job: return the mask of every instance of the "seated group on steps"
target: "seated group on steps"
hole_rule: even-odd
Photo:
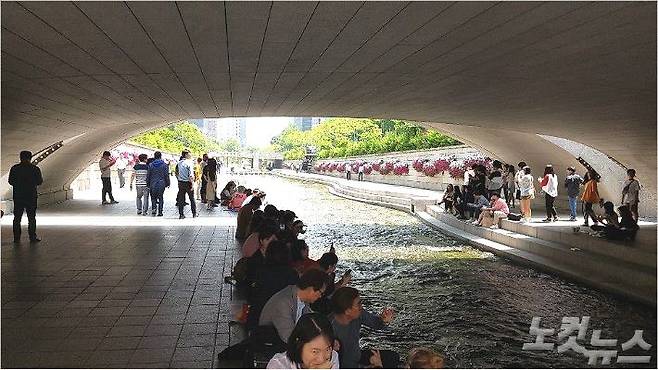
[[[464,177],[464,185],[448,184],[439,205],[443,204],[446,213],[454,214],[458,219],[469,220],[475,225],[493,228],[498,228],[501,219],[506,218],[513,221],[528,223],[532,221],[531,201],[536,197],[535,181],[530,167],[524,162],[518,162],[518,173],[513,166],[494,160],[491,164],[491,168],[484,164],[477,164],[467,168]],[[573,222],[577,221],[577,203],[581,201],[584,222],[583,226],[590,227],[588,220],[592,219],[591,234],[613,240],[634,240],[638,229],[638,209],[640,184],[633,169],[627,169],[627,178],[621,192],[621,201],[616,213],[614,203],[605,200],[599,196],[597,185],[601,176],[585,162],[587,173],[582,177],[577,174],[574,167],[568,167],[563,186],[568,196],[570,216],[568,220]],[[558,178],[552,165],[548,164],[544,169],[543,175],[536,180],[545,199],[546,217],[542,222],[552,222],[559,221],[554,203],[558,195]],[[510,212],[510,208],[514,208],[518,199],[520,214]],[[595,205],[598,205],[599,213],[595,212]]]
[[[443,368],[443,357],[429,348],[416,348],[409,353],[406,363],[401,362],[399,354],[393,351],[376,348],[360,348],[361,326],[383,331],[394,318],[393,309],[385,308],[377,315],[364,308],[359,291],[351,286],[351,271],[347,270],[337,280],[336,271],[339,260],[333,245],[317,260],[310,259],[308,244],[298,237],[306,232],[306,226],[291,210],[280,210],[270,203],[263,207],[265,194],[260,192],[241,207],[237,217],[236,238],[241,244],[242,258],[236,262],[232,275],[225,278],[226,282],[234,284],[246,297],[247,302],[238,320],[248,334],[245,340],[228,348],[219,354],[219,361],[240,361],[242,367],[293,368],[435,368]]]

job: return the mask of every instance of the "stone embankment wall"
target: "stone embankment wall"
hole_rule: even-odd
[[[450,177],[447,172],[438,174],[433,177],[427,176],[414,170],[410,163],[417,159],[437,159],[441,157],[456,156],[456,157],[483,156],[479,151],[464,145],[460,145],[437,149],[408,151],[393,153],[365,155],[349,157],[319,160],[316,162],[336,162],[340,163],[350,161],[362,160],[370,163],[382,160],[387,161],[398,161],[410,162],[409,175],[398,176],[392,173],[387,175],[383,175],[374,171],[369,175],[364,175],[364,180],[377,183],[411,187],[430,190],[444,190],[447,184],[454,184],[463,185],[463,179],[455,179]],[[335,172],[319,172],[319,174],[335,177],[345,178],[345,172],[333,171]],[[300,161],[286,161],[287,164],[294,164],[299,167]],[[353,173],[352,177],[355,181],[358,175]]]

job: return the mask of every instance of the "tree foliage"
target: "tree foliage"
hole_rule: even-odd
[[[343,118],[333,118],[324,121],[308,131],[301,131],[293,126],[288,126],[279,136],[272,138],[272,149],[283,154],[285,159],[300,159],[304,157],[306,146],[311,145],[316,147],[319,158],[327,158],[351,156],[419,149],[427,149],[459,144],[457,140],[431,129],[426,129],[402,120],[386,120]]]
[[[238,151],[241,149],[240,144],[236,139],[230,139],[225,142],[221,143],[207,137],[202,133],[196,125],[185,121],[147,132],[136,136],[131,139],[135,143],[169,152],[178,153],[185,149],[189,149],[194,156],[200,156],[201,154],[213,151]]]

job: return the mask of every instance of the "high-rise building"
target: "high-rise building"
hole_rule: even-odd
[[[293,121],[294,126],[301,131],[306,131],[310,130],[326,118],[320,117],[295,117]]]
[[[218,141],[219,142],[224,142],[233,139],[237,140],[242,147],[246,145],[246,118],[223,118],[221,119],[211,119],[191,120],[189,121],[196,124],[205,135]]]

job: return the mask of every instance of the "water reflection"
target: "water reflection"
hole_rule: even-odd
[[[603,338],[618,338],[620,344],[631,338],[635,329],[645,329],[644,339],[654,346],[648,351],[626,351],[620,354],[652,355],[652,364],[620,366],[613,363],[612,367],[656,367],[656,315],[654,309],[639,305],[542,272],[520,266],[476,249],[426,226],[415,218],[402,212],[343,199],[329,194],[324,186],[269,177],[247,177],[240,180],[250,187],[258,187],[266,191],[269,202],[281,208],[294,210],[308,226],[308,232],[304,236],[311,248],[311,257],[318,258],[333,241],[340,259],[340,270],[353,269],[353,286],[360,290],[366,307],[375,312],[388,305],[396,309],[398,315],[387,332],[366,332],[362,345],[396,350],[403,354],[415,346],[426,345],[441,349],[447,354],[447,367],[589,367],[585,357],[572,351],[560,354],[555,350],[547,352],[521,351],[523,343],[534,341],[527,333],[533,316],[542,316],[542,327],[559,330],[562,316],[591,316],[588,339],[593,329],[603,329]]]

